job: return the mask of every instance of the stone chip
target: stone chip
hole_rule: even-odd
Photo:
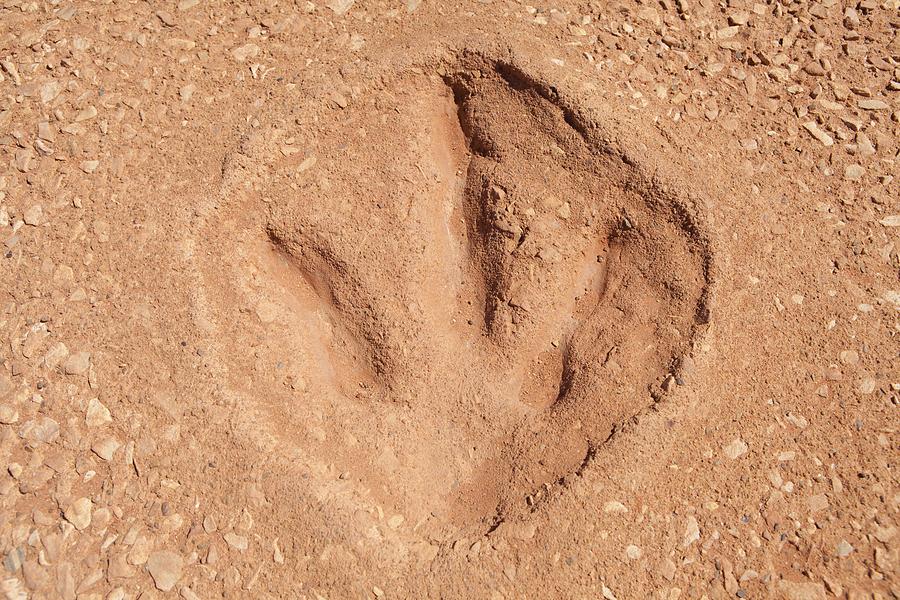
[[[844,174],[844,178],[850,181],[857,181],[861,179],[865,173],[865,168],[860,165],[856,164],[849,164],[845,169]]]
[[[147,562],[147,568],[156,586],[160,591],[167,592],[173,589],[181,577],[184,561],[180,554],[170,551],[165,550],[152,552],[149,556]]]
[[[27,442],[33,447],[43,444],[51,443],[59,437],[60,430],[58,422],[46,416],[41,416],[34,419],[30,419],[24,423],[19,431],[19,436]]]
[[[795,582],[784,580],[780,580],[778,587],[782,597],[786,600],[826,600],[826,592],[823,584],[814,582]]]
[[[230,547],[240,552],[245,551],[248,547],[248,537],[240,535],[233,532],[228,532],[223,535],[224,540]]]
[[[96,398],[92,398],[88,403],[86,418],[86,424],[90,427],[99,427],[112,422],[112,418],[110,412],[107,407]]]
[[[86,529],[90,525],[91,521],[93,504],[89,498],[83,497],[72,502],[64,512],[64,517],[79,531]]]
[[[64,370],[67,375],[82,375],[86,373],[90,367],[90,352],[82,351],[71,355],[64,361]]]
[[[686,548],[696,541],[700,540],[700,531],[697,519],[693,516],[689,516],[687,519],[685,532],[681,546],[682,548]]]
[[[105,461],[111,461],[115,453],[121,445],[115,438],[109,437],[110,438],[105,438],[95,443],[92,447],[92,451]]]
[[[43,212],[41,204],[35,204],[24,211],[23,218],[25,224],[32,226],[36,226],[40,225],[43,219]]]
[[[748,451],[748,445],[742,440],[737,438],[724,446],[723,449],[724,454],[731,460],[735,460],[746,454]]]

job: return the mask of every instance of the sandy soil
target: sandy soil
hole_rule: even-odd
[[[782,2],[682,0],[523,4],[510,1],[438,2],[79,2],[0,0],[0,540],[3,597],[121,600],[127,598],[342,598],[900,599],[898,440],[900,389],[900,7],[897,0]]]

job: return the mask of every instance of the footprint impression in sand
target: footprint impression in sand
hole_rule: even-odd
[[[267,170],[256,186],[227,189],[217,219],[209,221],[210,239],[232,255],[205,263],[204,279],[213,315],[235,315],[235,307],[248,307],[237,320],[215,317],[232,386],[259,410],[255,424],[305,457],[297,471],[338,482],[356,503],[389,506],[412,522],[489,523],[540,500],[541,495],[599,454],[615,427],[649,406],[707,318],[709,252],[687,208],[640,177],[637,169],[593,139],[590,124],[559,100],[554,89],[510,65],[471,55],[435,73],[397,75],[392,87],[350,107],[325,131],[312,167],[308,155],[288,156]]]

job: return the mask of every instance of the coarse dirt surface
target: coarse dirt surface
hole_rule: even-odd
[[[525,3],[510,1],[79,1],[0,0],[0,593],[4,599],[469,598],[886,600],[900,597],[900,417],[900,4],[898,0],[726,1],[697,0]]]

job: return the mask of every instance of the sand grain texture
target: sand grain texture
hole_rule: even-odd
[[[165,6],[11,1],[0,4],[0,452],[0,544],[4,598],[655,598],[900,598],[896,428],[900,386],[897,160],[900,122],[897,2],[728,3],[682,2],[530,6],[507,3],[221,2],[188,0]]]

